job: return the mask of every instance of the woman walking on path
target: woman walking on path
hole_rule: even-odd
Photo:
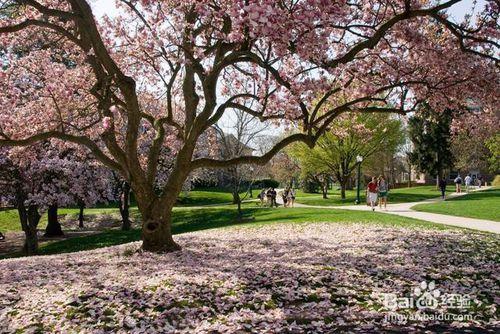
[[[288,201],[289,207],[294,207],[295,195],[296,197],[295,190],[292,188],[290,188],[288,192]]]
[[[382,204],[384,204],[384,210],[387,210],[388,187],[388,185],[386,181],[382,175],[380,175],[379,178],[378,183],[378,187],[379,201],[380,209],[382,209]]]
[[[378,189],[377,182],[375,177],[372,177],[372,181],[368,183],[367,188],[367,198],[373,211],[375,211],[376,203],[377,203]]]

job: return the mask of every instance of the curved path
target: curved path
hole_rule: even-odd
[[[459,227],[500,234],[500,222],[473,218],[455,216],[417,211],[410,209],[417,204],[432,203],[443,201],[441,197],[418,202],[414,202],[393,204],[387,204],[387,210],[376,208],[376,211],[384,213],[398,215],[427,221],[435,223],[455,226]],[[363,211],[371,211],[370,207],[364,204],[345,206],[315,206],[296,203],[296,207],[328,208]],[[465,195],[468,193],[453,193],[446,197],[448,199]],[[491,188],[489,187],[484,187],[475,191],[481,191]]]

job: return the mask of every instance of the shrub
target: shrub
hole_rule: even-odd
[[[493,186],[496,187],[500,187],[500,175],[496,175],[492,183]]]
[[[261,179],[263,180],[258,180],[254,182],[255,187],[258,188],[268,188],[272,187],[275,188],[279,187],[279,182],[275,180],[271,179]]]

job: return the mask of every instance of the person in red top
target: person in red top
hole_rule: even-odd
[[[372,181],[368,183],[367,188],[367,199],[372,209],[372,211],[375,211],[375,209],[377,201],[378,191],[378,187],[377,182],[375,177],[372,177]]]

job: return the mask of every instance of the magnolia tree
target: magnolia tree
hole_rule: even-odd
[[[24,248],[25,252],[29,254],[35,253],[37,249],[37,228],[41,215],[47,210],[48,224],[46,230],[46,235],[51,236],[62,234],[61,227],[57,219],[57,207],[77,204],[92,205],[98,202],[107,200],[111,198],[111,194],[106,177],[108,172],[101,166],[95,166],[85,158],[86,154],[78,154],[78,150],[64,145],[45,142],[33,146],[4,149],[0,152],[0,180],[2,187],[0,195],[17,207],[23,231],[25,232],[26,240]]]
[[[113,177],[111,171],[100,164],[87,152],[84,152],[80,147],[68,149],[61,155],[68,161],[69,169],[66,177],[70,188],[67,193],[71,198],[72,204],[76,204],[79,208],[78,222],[80,228],[84,228],[84,209],[90,207],[94,206],[99,203],[105,203],[114,199],[113,188]]]
[[[408,113],[420,101],[426,100],[433,106],[457,108],[472,99],[482,104],[485,112],[494,104],[498,87],[497,1],[489,0],[483,12],[457,23],[449,19],[446,10],[461,0],[450,0],[439,3],[423,0],[362,0],[353,2],[341,0],[255,0],[117,1],[117,16],[96,19],[87,0],[3,0],[0,27],[0,49],[3,65],[0,75],[0,145],[28,145],[44,139],[55,138],[83,145],[101,162],[120,173],[132,186],[142,218],[143,249],[150,251],[168,251],[180,249],[171,235],[171,213],[178,194],[190,173],[203,167],[226,167],[242,163],[265,163],[277,152],[292,142],[301,141],[312,146],[335,118],[345,112],[374,113]],[[226,160],[207,157],[210,145],[200,147],[199,140],[229,109],[237,109],[259,118],[295,127],[300,131],[284,138],[263,155],[234,157]],[[167,146],[176,158],[160,192],[155,191],[161,152]]]

